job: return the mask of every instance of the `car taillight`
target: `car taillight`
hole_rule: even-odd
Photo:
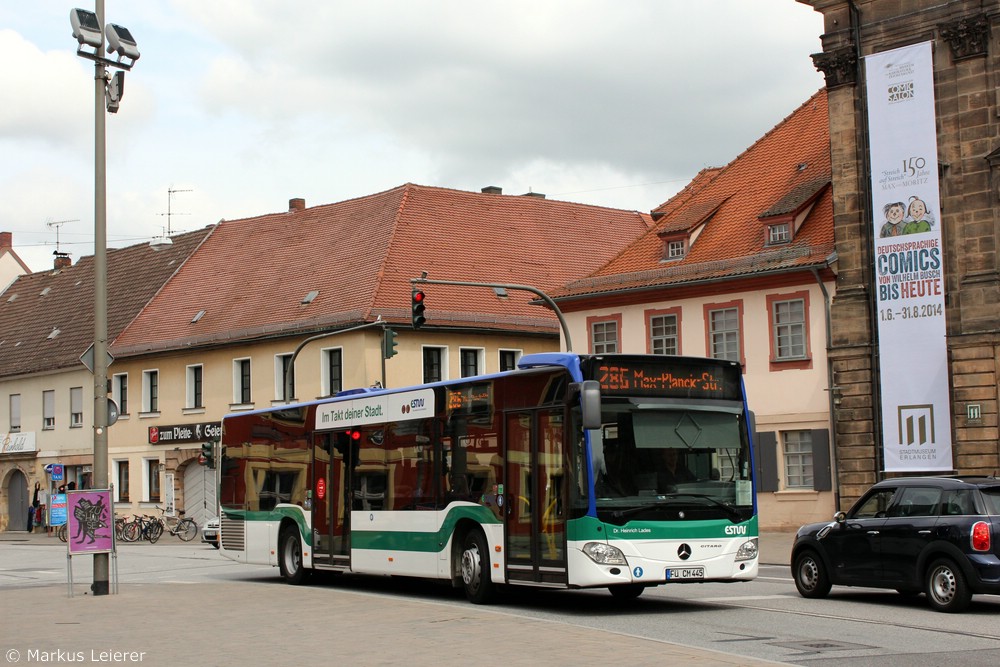
[[[971,537],[972,548],[976,551],[987,552],[991,550],[991,544],[990,525],[986,522],[981,521],[974,524],[972,528]]]

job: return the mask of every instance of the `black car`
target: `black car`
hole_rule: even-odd
[[[933,609],[946,612],[959,612],[967,607],[973,594],[1000,593],[1000,479],[993,477],[921,477],[890,479],[877,483],[867,491],[847,513],[837,512],[833,522],[807,525],[799,529],[792,548],[792,572],[798,592],[807,599],[827,596],[832,585],[860,586],[894,589],[905,595],[925,593]]]

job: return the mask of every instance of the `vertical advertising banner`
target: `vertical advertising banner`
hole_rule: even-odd
[[[872,201],[883,446],[886,472],[953,470],[944,298],[944,275],[939,192],[932,45],[929,41],[865,57],[870,148]]]

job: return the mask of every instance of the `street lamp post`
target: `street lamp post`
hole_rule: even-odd
[[[94,430],[92,486],[99,489],[109,488],[107,431],[109,423],[107,379],[108,372],[106,194],[106,110],[116,113],[124,85],[124,72],[119,72],[113,77],[108,76],[107,66],[129,71],[139,56],[135,43],[127,29],[109,23],[105,31],[101,31],[104,15],[104,0],[96,0],[95,12],[79,9],[71,10],[70,18],[74,36],[79,44],[77,55],[95,61],[95,123],[94,268],[94,318],[95,322],[93,350]],[[94,595],[107,595],[109,591],[109,553],[94,554],[92,591]],[[119,55],[117,62],[107,58],[103,42],[106,34],[113,53],[117,51]],[[94,52],[84,51],[85,46],[94,47]]]

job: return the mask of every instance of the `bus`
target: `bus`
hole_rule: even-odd
[[[347,390],[333,397],[225,416],[218,460],[222,555],[239,562],[277,566],[287,583],[300,584],[316,571],[431,578],[452,582],[475,604],[488,603],[502,584],[570,589],[606,588],[617,598],[636,598],[648,587],[676,583],[749,581],[758,573],[758,521],[753,477],[752,430],[739,363],[724,360],[660,355],[588,355],[544,353],[523,356],[514,370],[405,388]]]

